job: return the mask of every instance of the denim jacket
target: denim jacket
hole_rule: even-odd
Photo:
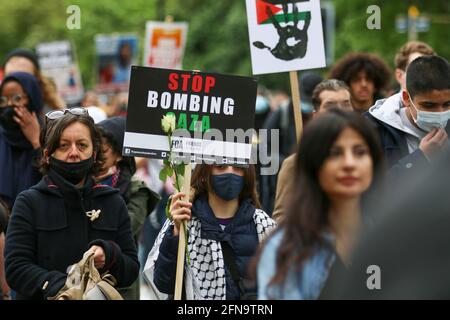
[[[330,269],[334,262],[336,257],[334,251],[324,248],[318,248],[315,253],[306,260],[297,273],[293,268],[289,271],[284,283],[280,286],[269,285],[269,282],[276,272],[276,258],[277,252],[283,238],[284,230],[280,230],[269,239],[264,248],[257,269],[258,291],[258,299],[262,300],[273,299],[296,300],[313,300],[318,299],[322,289],[326,282]],[[329,234],[324,234],[325,239],[334,243],[334,237]]]

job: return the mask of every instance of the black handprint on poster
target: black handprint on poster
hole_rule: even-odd
[[[269,6],[265,7],[266,14],[270,19],[273,25],[276,29],[279,37],[278,41],[275,47],[271,48],[260,41],[253,42],[254,46],[260,49],[268,49],[275,58],[287,61],[299,58],[303,58],[306,54],[308,46],[308,30],[311,20],[311,14],[308,12],[304,14],[304,24],[302,29],[300,29],[300,17],[296,2],[298,2],[293,0],[284,2],[282,4],[284,19],[284,26],[281,26],[280,22],[279,22]],[[292,8],[292,13],[289,12],[289,7]]]

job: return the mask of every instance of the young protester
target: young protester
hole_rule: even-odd
[[[249,299],[256,294],[255,286],[247,284],[247,265],[264,236],[275,226],[274,222],[260,207],[256,192],[254,167],[242,168],[230,166],[218,166],[199,164],[194,170],[191,182],[193,192],[192,203],[182,201],[183,193],[173,194],[169,211],[173,220],[165,223],[149,256],[144,271],[156,297],[160,299],[174,294],[179,229],[182,221],[187,221],[187,254],[189,258],[185,269],[186,277],[184,282],[185,298],[190,299],[205,299],[230,300]]]
[[[265,242],[257,265],[258,299],[317,299],[327,279],[330,270],[334,265],[347,266],[351,263],[350,256],[364,220],[361,211],[363,195],[375,186],[382,169],[382,156],[376,134],[364,118],[356,113],[333,109],[319,116],[306,127],[298,149],[294,178],[297,183],[285,216],[276,232]]]
[[[330,71],[330,78],[341,80],[345,82],[350,88],[352,95],[354,109],[361,113],[366,111],[379,99],[384,97],[383,92],[389,84],[391,76],[389,68],[381,58],[373,54],[363,53],[350,53],[345,56],[334,65]]]
[[[117,287],[129,286],[136,280],[139,270],[136,248],[131,233],[130,220],[126,206],[118,191],[104,185],[95,184],[93,177],[102,166],[103,158],[100,133],[85,108],[72,108],[46,113],[46,124],[41,134],[41,143],[44,148],[41,168],[44,176],[38,184],[20,194],[17,199],[13,208],[6,236],[5,255],[6,277],[9,285],[17,294],[17,299],[47,299],[56,295],[64,285],[67,277],[67,268],[81,259],[87,250],[93,250],[95,266],[101,274],[108,272],[115,278]]]
[[[450,117],[450,64],[444,58],[437,56],[421,56],[412,61],[407,70],[406,77],[406,90],[392,96],[385,100],[378,101],[365,115],[375,125],[381,139],[382,146],[392,175],[396,175],[402,171],[414,170],[420,164],[432,163],[434,158],[449,150],[449,140],[448,135],[450,128],[448,121]]]

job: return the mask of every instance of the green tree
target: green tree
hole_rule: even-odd
[[[251,65],[245,2],[241,0],[230,1],[180,0],[143,0],[123,1],[101,0],[45,0],[37,2],[32,0],[22,0],[18,1],[0,0],[1,9],[0,14],[1,23],[0,34],[0,61],[11,50],[17,47],[25,47],[32,48],[40,42],[68,39],[75,45],[85,87],[94,86],[96,60],[94,38],[96,34],[123,33],[136,33],[139,37],[139,63],[142,63],[145,29],[145,22],[149,20],[164,20],[166,15],[172,15],[175,21],[187,21],[189,25],[184,64],[184,69],[193,69],[239,75],[251,76]],[[408,4],[416,4],[422,13],[431,15],[431,27],[429,32],[419,34],[419,39],[428,43],[441,55],[448,59],[450,55],[450,34],[449,30],[450,2],[446,0],[425,1],[421,0],[400,1],[362,0],[332,0],[336,10],[335,47],[335,58],[339,58],[349,51],[364,51],[378,53],[392,68],[394,56],[399,47],[407,41],[407,34],[400,34],[395,31],[395,18],[399,13],[407,14]],[[283,88],[290,92],[287,72],[258,76],[259,81],[270,88]],[[365,25],[369,16],[366,12],[368,5],[378,5],[381,10],[381,30],[369,30]],[[66,26],[67,15],[66,10],[69,5],[78,5],[81,10],[81,29],[69,30]],[[321,73],[326,74],[326,69],[321,69]]]

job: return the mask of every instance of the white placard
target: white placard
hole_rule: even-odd
[[[75,53],[70,41],[57,41],[55,42],[39,43],[36,47],[36,51],[43,74],[54,81],[58,92],[67,103],[72,103],[79,102],[83,98],[84,92],[81,76]]]
[[[144,66],[165,68],[182,70],[182,63],[186,41],[188,24],[185,22],[164,22],[148,21],[146,24],[146,32],[144,54]]]
[[[249,35],[253,74],[275,73],[326,67],[320,4],[320,0],[246,0],[247,14]]]

